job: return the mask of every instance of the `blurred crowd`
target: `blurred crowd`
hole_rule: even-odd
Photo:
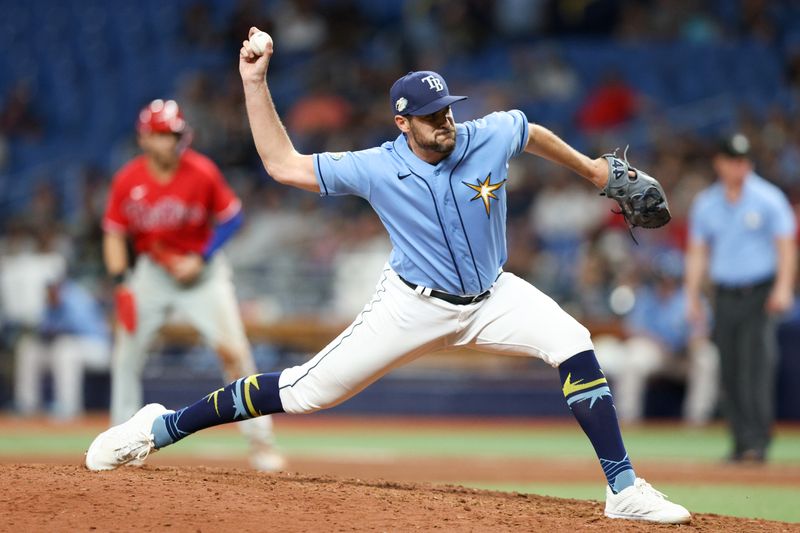
[[[539,158],[522,156],[509,168],[508,269],[529,280],[585,323],[602,324],[617,321],[634,307],[636,288],[656,285],[664,261],[673,261],[686,249],[686,214],[696,193],[714,181],[711,159],[719,133],[737,129],[750,136],[756,172],[781,187],[800,214],[800,34],[797,30],[800,11],[792,2],[757,0],[691,2],[687,0],[409,0],[402,2],[307,0],[264,2],[241,0],[220,17],[220,2],[200,1],[185,4],[179,29],[188,48],[228,53],[230,66],[221,70],[195,69],[176,72],[171,95],[141,94],[141,103],[156,97],[175,97],[194,132],[193,147],[215,159],[245,203],[246,226],[225,249],[234,267],[246,321],[272,320],[295,314],[316,314],[326,319],[349,320],[367,299],[391,247],[379,222],[361,199],[325,199],[275,184],[267,176],[252,145],[235,58],[250,25],[272,33],[276,51],[268,76],[280,114],[299,152],[338,151],[371,147],[397,135],[388,104],[388,88],[397,77],[414,68],[442,71],[454,92],[471,98],[453,108],[457,122],[500,109],[519,108],[594,157],[630,143],[631,162],[657,177],[667,190],[674,221],[658,231],[633,231],[637,245],[613,205],[579,178]],[[103,275],[100,225],[111,175],[135,152],[134,115],[115,118],[131,127],[128,135],[108,139],[106,160],[86,160],[70,176],[41,176],[25,199],[0,214],[0,274],[8,278],[6,265],[60,255],[65,260],[64,276],[79,280],[108,308],[109,288]],[[782,68],[774,80],[774,101],[737,99],[742,88],[730,86],[721,114],[713,97],[677,104],[652,93],[625,69],[625,51],[639,42],[670,49],[687,44],[715,48],[745,45],[767,50]],[[9,157],[9,142],[22,137],[33,143],[48,136],[48,120],[38,100],[46,97],[24,80],[17,80],[0,97],[0,173]],[[566,40],[619,44],[619,53],[591,80],[561,49]],[[22,285],[5,280],[0,321],[36,328],[45,306],[17,310]],[[500,55],[508,69],[499,73],[490,63],[473,63],[489,51]],[[51,276],[40,274],[38,296],[44,303]],[[684,75],[702,80],[704,72],[684,64]],[[0,192],[14,187],[10,177],[0,174]]]

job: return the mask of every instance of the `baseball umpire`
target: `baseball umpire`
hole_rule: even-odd
[[[612,155],[591,159],[581,154],[544,127],[529,123],[522,111],[496,112],[475,121],[455,122],[450,106],[465,97],[450,95],[444,79],[434,71],[412,72],[398,79],[390,89],[391,110],[401,135],[375,148],[356,152],[303,155],[296,152],[275,110],[266,81],[272,42],[262,56],[257,56],[246,40],[240,51],[240,68],[255,145],[269,174],[277,181],[327,196],[353,194],[368,200],[389,233],[394,248],[370,302],[343,333],[305,364],[279,372],[245,377],[175,413],[150,403],[128,421],[97,436],[87,452],[86,465],[91,470],[112,469],[175,442],[200,429],[227,422],[278,412],[310,413],[345,401],[391,370],[432,351],[460,347],[495,353],[540,358],[559,370],[565,400],[595,448],[608,483],[605,513],[608,517],[684,524],[691,519],[686,509],[671,502],[635,474],[622,440],[610,390],[596,359],[588,330],[566,313],[553,300],[523,280],[501,269],[506,259],[506,186],[509,160],[524,151],[547,158],[580,174],[618,201],[630,224],[654,227],[668,222],[669,213],[663,192],[655,180]],[[259,30],[251,27],[250,38]]]
[[[187,318],[219,356],[227,381],[254,373],[256,369],[239,313],[230,269],[220,249],[243,222],[241,203],[229,187],[220,171],[210,159],[188,148],[192,134],[177,103],[158,99],[141,109],[137,124],[138,140],[143,153],[124,166],[114,177],[104,220],[104,257],[107,270],[116,283],[115,300],[118,321],[112,367],[112,423],[120,423],[136,412],[142,405],[141,375],[149,346],[170,311],[174,309]],[[252,444],[251,465],[258,470],[275,471],[283,469],[285,460],[274,450],[271,418],[247,421],[239,426]],[[126,240],[130,236],[138,256],[132,275],[126,275],[129,265]]]
[[[714,341],[719,345],[724,412],[729,423],[733,447],[730,456],[731,462],[764,463],[772,440],[777,352],[777,316],[793,307],[793,290],[797,268],[796,221],[789,201],[781,190],[755,172],[749,139],[740,132],[721,139],[712,162],[719,179],[695,198],[690,215],[690,239],[686,261],[687,314],[692,323],[704,326],[707,320],[701,302],[703,280],[707,271],[713,285],[714,303]]]

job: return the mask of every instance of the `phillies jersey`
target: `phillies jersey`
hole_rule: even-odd
[[[494,282],[507,258],[506,239],[506,183],[510,159],[522,153],[528,141],[528,120],[520,110],[496,112],[479,119],[456,124],[456,146],[451,154],[434,166],[420,159],[411,151],[403,134],[379,147],[356,152],[315,154],[314,159],[316,174],[322,196],[351,194],[363,197],[370,203],[388,231],[393,248],[389,263],[394,271],[410,282],[457,295],[477,295],[488,289]]]
[[[228,185],[219,169],[210,159],[195,151],[188,149],[181,154],[178,166],[171,180],[165,183],[159,182],[150,172],[144,155],[135,158],[118,171],[113,180],[103,224],[104,232],[130,235],[137,253],[146,253],[152,250],[155,244],[180,253],[203,253],[212,233],[212,222],[225,222],[242,208],[240,202]]]

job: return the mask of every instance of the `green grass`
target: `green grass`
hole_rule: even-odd
[[[309,439],[305,434],[288,431],[280,433],[281,444],[291,451],[306,453],[349,451],[354,453],[375,451],[383,453],[389,452],[403,456],[426,455],[460,455],[516,457],[593,458],[595,454],[588,441],[578,428],[558,428],[548,429],[508,429],[474,430],[462,429],[403,431],[372,430],[346,431],[327,434],[323,443],[316,437]],[[666,459],[711,462],[718,462],[728,452],[728,436],[723,428],[714,428],[699,430],[673,428],[642,428],[625,432],[626,445],[631,455],[639,459]],[[771,461],[800,464],[800,431],[785,431],[778,434],[771,451]]]
[[[577,426],[563,425],[548,428],[543,426],[466,426],[437,428],[428,424],[416,429],[391,428],[381,424],[344,424],[340,429],[329,421],[321,427],[277,423],[280,447],[290,456],[365,457],[390,457],[441,456],[576,459],[591,459],[595,457],[591,446]],[[800,522],[800,486],[773,486],[660,484],[657,488],[693,511]],[[723,426],[694,430],[678,427],[657,426],[624,430],[628,452],[637,460],[654,460],[702,463],[718,462],[728,451],[728,435]],[[14,428],[6,425],[0,435],[0,457],[64,455],[73,454],[79,458],[95,435],[93,430],[85,428],[56,427],[37,429]],[[245,455],[246,441],[232,428],[217,429],[198,434],[162,451],[160,455]],[[603,484],[563,483],[541,484],[477,483],[463,480],[464,485],[497,490],[527,492],[563,497],[603,500]],[[771,463],[800,468],[800,428],[778,430],[771,452]]]
[[[462,456],[531,458],[548,457],[556,459],[593,458],[594,453],[588,441],[577,427],[534,428],[504,427],[451,428],[439,429],[427,427],[413,431],[406,429],[371,428],[367,424],[355,427],[348,425],[340,429],[329,427],[325,429],[291,426],[277,428],[280,446],[291,455],[351,455],[370,454],[406,457],[458,455]],[[649,427],[624,431],[626,444],[631,456],[641,460],[657,459],[696,462],[718,462],[728,451],[728,433],[720,427],[693,430],[676,427]],[[0,437],[0,455],[70,453],[84,450],[94,436],[94,431],[68,428],[32,431],[5,431]],[[171,453],[233,452],[246,449],[244,441],[228,430],[199,433],[164,451]],[[800,465],[800,430],[779,430],[771,447],[771,462]]]

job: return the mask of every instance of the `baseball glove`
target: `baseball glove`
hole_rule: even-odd
[[[665,193],[661,185],[656,179],[642,171],[632,167],[627,159],[627,146],[622,159],[616,157],[616,152],[602,156],[608,161],[609,171],[608,182],[600,194],[614,200],[619,204],[621,213],[630,227],[658,228],[669,222],[671,217]]]

